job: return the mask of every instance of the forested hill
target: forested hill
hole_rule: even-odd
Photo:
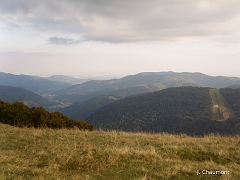
[[[148,94],[131,97],[117,101],[99,109],[99,110],[91,115],[87,120],[88,122],[92,123],[95,127],[106,130],[112,130],[135,131],[158,132],[185,133],[191,135],[201,135],[209,133],[232,134],[237,133],[238,130],[236,124],[239,120],[233,119],[223,122],[213,120],[212,115],[212,100],[209,93],[210,88],[184,87],[179,87],[177,88],[171,88]]]

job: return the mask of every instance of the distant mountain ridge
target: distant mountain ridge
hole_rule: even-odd
[[[240,84],[240,78],[236,77],[218,76],[211,76],[201,73],[197,72],[193,73],[187,72],[183,72],[179,73],[170,71],[168,72],[147,72],[141,73],[139,74],[154,75],[169,75],[181,77],[188,80],[192,80],[197,83],[201,84],[203,86],[214,88],[222,88],[233,85]]]
[[[90,81],[77,85],[72,86],[63,90],[58,91],[59,94],[66,92],[69,93],[87,92],[92,91],[90,92],[101,91],[123,89],[125,88],[134,87],[142,85],[149,85],[157,84],[161,85],[161,88],[166,88],[176,86],[201,86],[201,85],[189,79],[187,80],[181,77],[169,75],[148,74],[143,73],[145,74],[139,73],[141,74],[131,75],[119,79],[103,80],[94,80]]]
[[[57,95],[68,94],[82,94],[80,95],[92,94],[101,91],[107,91],[120,90],[136,87],[148,87],[144,91],[148,92],[155,91],[171,87],[189,86],[219,88],[240,84],[240,78],[235,77],[215,76],[211,76],[204,74],[200,73],[196,73],[182,72],[183,73],[174,72],[168,71],[170,72],[145,72],[139,73],[135,75],[130,75],[119,79],[103,80],[88,80],[70,77],[69,76],[57,75],[51,76],[47,78],[37,77],[39,76],[17,75],[6,73],[0,72],[0,85],[19,87],[38,93],[53,92]]]
[[[89,80],[84,79],[76,78],[68,76],[60,75],[54,75],[46,78],[49,80],[63,83],[72,84],[72,85],[76,84],[80,84]]]
[[[48,79],[36,76],[20,75],[15,75],[13,74],[0,72],[0,85],[18,87],[20,87],[39,94],[40,93],[50,92],[69,87],[72,84],[58,82],[49,80]]]
[[[240,84],[240,78],[234,77],[229,77],[219,76],[215,77],[206,75],[201,73],[193,73],[185,72],[181,73],[171,72],[144,72],[134,75],[130,75],[119,79],[103,80],[92,80],[81,84],[77,84],[54,92],[56,96],[55,99],[64,102],[68,101],[72,103],[83,101],[95,97],[103,95],[112,95],[116,96],[120,98],[124,98],[138,93],[143,93],[152,92],[172,87],[190,86],[197,87],[202,87],[221,88],[233,85]]]
[[[16,102],[22,102],[30,107],[34,107],[41,106],[45,108],[47,108],[51,106],[58,104],[56,103],[51,101],[41,96],[30,91],[26,90],[22,88],[17,87],[1,86],[0,87],[0,100],[11,103]]]
[[[95,80],[89,81],[84,83],[71,86],[65,89],[60,90],[55,92],[57,96],[56,98],[64,96],[67,98],[67,96],[71,96],[76,95],[78,101],[82,101],[87,100],[84,96],[90,98],[102,95],[113,95],[122,98],[139,93],[143,93],[156,91],[167,88],[171,87],[188,86],[195,86],[199,87],[203,85],[197,83],[190,79],[185,79],[181,77],[169,75],[145,74],[141,74],[131,75],[118,79],[104,80]]]
[[[181,73],[171,72],[144,72],[134,75],[130,75],[119,79],[103,80],[94,80],[90,81],[80,84],[74,85],[65,89],[57,91],[56,94],[66,94],[64,93],[71,94],[92,93],[98,91],[102,91],[122,89],[132,87],[146,86],[158,85],[157,88],[155,87],[156,90],[160,90],[166,88],[172,87],[189,86],[203,87],[220,88],[233,85],[240,84],[240,78],[234,77],[215,76],[210,76],[200,73],[191,73],[185,72]]]
[[[97,97],[106,96],[113,96],[120,99],[137,94],[153,92],[168,88],[175,87],[189,86],[198,87],[203,87],[220,88],[229,86],[236,87],[240,84],[240,78],[234,77],[215,76],[215,77],[200,73],[195,73],[183,72],[181,73],[168,71],[170,72],[144,72],[134,75],[130,75],[119,79],[101,80],[93,80],[85,82],[75,78],[60,75],[56,75],[46,78],[34,76],[6,74],[0,72],[0,85],[9,86],[20,87],[25,89],[42,95],[56,102],[63,103],[61,106],[53,106],[54,110],[59,110],[71,104],[73,105],[69,109],[72,113],[64,112],[68,114],[73,114],[72,110],[75,110],[74,114],[81,114],[81,107],[89,100],[94,101],[94,98],[98,103],[103,105],[105,101],[103,98],[101,103]],[[85,104],[92,110],[96,111],[98,106],[90,107],[89,104]],[[79,82],[80,84],[71,85],[72,83],[76,83]]]

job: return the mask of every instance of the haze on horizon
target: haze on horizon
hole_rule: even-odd
[[[240,55],[240,0],[220,0],[216,1],[206,0],[185,0],[181,1],[175,0],[155,0],[151,1],[143,0],[136,1],[132,0],[113,1],[109,0],[44,0],[40,1],[24,0],[0,0],[0,71],[8,73],[47,76],[56,74],[86,76],[121,76],[143,72],[175,71],[180,72],[200,72],[210,75],[234,76],[240,77],[239,65]]]

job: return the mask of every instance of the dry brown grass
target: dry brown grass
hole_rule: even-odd
[[[102,179],[106,180],[119,179],[132,179],[136,180],[159,179],[240,179],[240,136],[230,136],[226,137],[211,135],[202,138],[190,137],[185,135],[157,134],[137,133],[93,131],[94,132],[60,129],[62,130],[23,128],[23,129],[0,124],[0,179],[82,179],[86,180],[95,179]],[[197,175],[197,170],[230,170],[230,175]]]

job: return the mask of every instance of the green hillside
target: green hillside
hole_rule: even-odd
[[[118,98],[114,96],[99,96],[90,99],[83,102],[79,102],[65,108],[58,110],[61,112],[66,115],[72,119],[85,119],[100,108],[108,104],[117,100],[118,100]]]
[[[11,103],[18,101],[18,102],[22,102],[30,107],[34,107],[41,106],[45,108],[49,107],[50,106],[56,105],[57,103],[44,98],[41,96],[30,91],[26,90],[22,88],[5,86],[0,86],[0,100],[5,101]]]
[[[98,128],[106,130],[113,130],[134,131],[157,132],[182,133],[186,133],[190,135],[201,135],[209,133],[231,134],[235,134],[240,132],[238,128],[239,119],[234,118],[223,122],[214,120],[213,115],[213,106],[212,99],[210,95],[210,88],[184,87],[177,88],[171,88],[143,95],[140,95],[123,99],[110,104],[101,108],[90,116],[87,121],[93,124]]]

